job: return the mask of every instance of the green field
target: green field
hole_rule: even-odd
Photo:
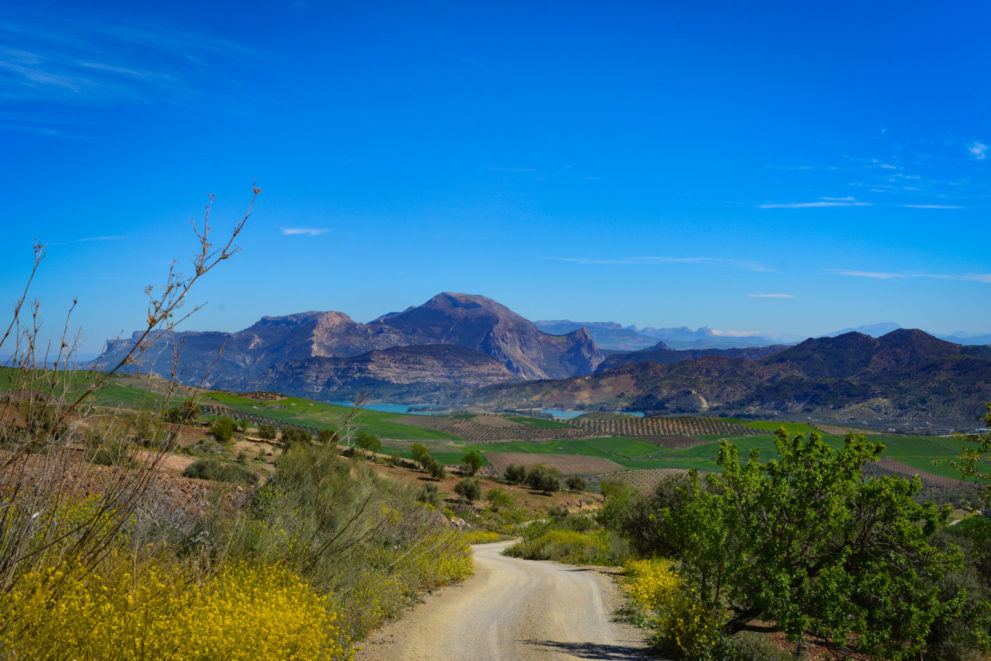
[[[450,433],[396,422],[397,414],[361,409],[352,421],[356,428],[381,438],[386,452],[410,458],[409,445],[413,441],[425,443],[437,459],[445,463],[458,464],[466,451],[477,448],[481,453],[502,452],[543,454],[571,454],[606,458],[628,468],[696,468],[700,470],[718,470],[719,436],[697,437],[705,442],[690,448],[669,449],[636,438],[616,437],[553,441],[525,441],[479,444],[469,442]],[[350,412],[351,408],[292,397],[267,402],[218,391],[206,393],[202,398],[204,405],[213,402],[231,407],[235,418],[240,414],[252,414],[291,424],[317,428],[337,428]],[[871,433],[868,438],[886,444],[884,455],[915,468],[945,477],[957,478],[960,473],[947,463],[960,455],[965,443],[955,438]],[[783,426],[791,435],[811,433],[815,428],[807,423],[724,419],[768,433],[728,439],[737,445],[741,459],[746,459],[752,450],[757,450],[762,461],[775,457],[773,432]],[[126,408],[160,407],[163,397],[143,388],[112,381],[95,393],[90,403],[99,406]],[[98,375],[92,371],[58,372],[56,395],[78,396]],[[508,419],[539,429],[570,428],[565,422],[515,415]],[[14,369],[0,367],[0,391],[11,389],[23,382]],[[843,437],[821,432],[821,437],[835,449],[843,446]],[[34,390],[41,390],[48,372],[33,372]],[[472,414],[455,414],[453,418],[468,419]]]

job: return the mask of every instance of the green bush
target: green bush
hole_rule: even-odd
[[[510,464],[504,471],[504,477],[506,481],[512,484],[521,484],[526,480],[527,474],[526,467],[514,465]]]
[[[207,458],[198,460],[186,468],[181,475],[185,477],[252,485],[258,481],[258,476],[240,464],[225,463],[215,458]]]
[[[586,490],[587,486],[585,479],[579,476],[571,476],[566,479],[565,484],[568,490],[574,492],[582,492]]]
[[[336,431],[329,429],[320,429],[317,433],[317,438],[319,442],[326,444],[335,444],[339,441],[339,437]]]
[[[310,432],[304,429],[296,427],[288,427],[282,431],[282,435],[281,440],[284,445],[288,447],[297,444],[308,444],[312,443],[313,437]]]
[[[490,508],[495,512],[511,507],[515,504],[515,501],[511,495],[501,488],[492,488],[485,497],[489,504]]]
[[[429,456],[429,450],[422,443],[413,443],[410,449],[413,460],[422,465],[425,458]]]
[[[260,438],[267,440],[275,440],[277,435],[277,429],[274,425],[265,423],[258,426],[258,434]]]
[[[441,500],[437,485],[435,484],[429,483],[423,485],[416,497],[416,501],[439,508],[441,504]]]
[[[211,433],[218,441],[227,441],[232,438],[236,427],[234,420],[228,417],[221,417],[216,419],[211,427]]]
[[[560,480],[556,471],[540,464],[532,466],[527,472],[525,483],[529,488],[549,494],[560,490]]]
[[[481,498],[482,492],[481,486],[477,478],[466,478],[457,484],[454,489],[456,493],[464,498],[469,503]]]
[[[552,560],[572,564],[621,565],[629,556],[628,545],[620,538],[603,529],[584,532],[558,528],[545,528],[539,535],[532,537],[525,536],[523,540],[508,548],[505,553],[510,556],[536,560]]]
[[[364,450],[371,453],[376,453],[380,451],[382,447],[380,439],[375,436],[362,431],[358,431],[355,437],[355,445]]]
[[[427,455],[425,459],[424,458],[425,465],[424,467],[433,478],[439,480],[447,476],[445,466],[431,456]]]

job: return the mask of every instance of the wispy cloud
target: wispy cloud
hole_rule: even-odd
[[[318,236],[331,231],[329,228],[288,228],[280,227],[281,233],[284,235],[299,235]]]
[[[22,15],[0,19],[0,100],[16,103],[56,103],[66,107],[103,106],[113,103],[153,103],[163,100],[175,103],[177,99],[199,99],[199,92],[215,89],[223,70],[230,79],[231,72],[246,71],[257,60],[249,49],[213,34],[204,34],[169,25],[144,25],[92,13],[74,15],[70,12],[31,15],[29,10]]]
[[[967,148],[968,152],[977,160],[985,160],[988,149],[988,145],[974,140]]]
[[[791,299],[795,298],[795,295],[783,293],[752,293],[747,296],[752,298],[767,299]]]
[[[807,202],[767,203],[758,204],[757,207],[763,209],[791,209],[814,208],[849,207],[860,207],[873,206],[872,203],[859,201],[852,196],[847,196],[843,197],[820,197],[817,201]]]
[[[568,257],[546,257],[551,260],[580,264],[605,265],[648,265],[671,264],[708,264],[734,266],[755,271],[770,271],[770,269],[755,261],[716,257],[685,257],[663,256],[636,256],[632,257],[612,258]]]
[[[839,275],[864,278],[884,280],[919,279],[931,279],[976,282],[991,284],[991,273],[959,274],[945,274],[918,272],[884,272],[849,270],[834,270],[830,272]]]

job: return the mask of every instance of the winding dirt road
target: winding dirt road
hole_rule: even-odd
[[[391,623],[365,641],[357,661],[429,660],[434,661],[518,661],[553,659],[595,659],[622,660],[645,659],[643,634],[633,627],[612,621],[612,614],[620,599],[616,586],[601,571],[549,562],[521,560],[500,555],[510,542],[474,546],[476,573],[463,584],[439,590],[402,620]]]

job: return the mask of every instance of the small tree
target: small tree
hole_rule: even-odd
[[[446,475],[446,471],[444,465],[431,456],[427,455],[423,462],[424,463],[424,467],[431,476],[432,477],[437,480],[443,479]]]
[[[708,489],[702,489],[698,475],[694,473],[682,508],[663,512],[681,555],[681,572],[711,614],[729,609],[726,634],[746,629],[754,618],[770,622],[800,644],[806,633],[813,631],[844,645],[851,634],[862,651],[891,659],[917,658],[933,621],[959,610],[962,599],[940,597],[937,586],[941,576],[961,566],[956,549],[942,550],[929,542],[946,521],[949,511],[914,502],[922,482],[890,477],[866,479],[861,471],[864,463],[876,460],[884,446],[851,434],[838,452],[820,440],[819,435],[789,437],[783,428],[776,433],[777,459],[762,463],[756,450],[742,466],[735,446],[723,440],[719,458],[724,474],[707,474]]]
[[[417,496],[417,501],[431,506],[436,508],[441,506],[441,500],[438,489],[436,484],[428,483],[429,484],[424,484]]]
[[[382,447],[380,439],[375,436],[362,431],[358,431],[355,438],[355,445],[369,453],[375,453],[380,451]]]
[[[230,440],[233,436],[236,426],[234,420],[228,417],[221,417],[215,420],[211,428],[211,434],[218,440],[224,442]]]
[[[260,438],[267,440],[275,440],[277,433],[277,429],[274,425],[270,424],[261,424],[258,428],[258,434]]]
[[[164,412],[163,416],[166,422],[187,424],[196,419],[200,413],[200,409],[197,403],[192,399],[185,399],[182,403],[174,405]]]
[[[526,474],[526,485],[532,489],[548,494],[555,492],[560,490],[560,481],[558,475],[548,467],[538,464],[531,467]]]
[[[481,497],[481,486],[478,478],[466,478],[456,484],[454,489],[456,493],[464,498],[469,504]]]
[[[584,492],[587,486],[585,479],[579,476],[571,476],[566,479],[565,484],[568,490],[574,492]]]
[[[526,479],[527,474],[525,466],[519,466],[511,464],[504,470],[504,476],[507,482],[514,484],[522,484]]]
[[[429,450],[422,443],[413,443],[410,448],[413,460],[422,465],[425,457],[429,456]]]
[[[468,470],[469,476],[474,476],[485,462],[482,456],[477,450],[471,450],[464,456],[463,461]]]

